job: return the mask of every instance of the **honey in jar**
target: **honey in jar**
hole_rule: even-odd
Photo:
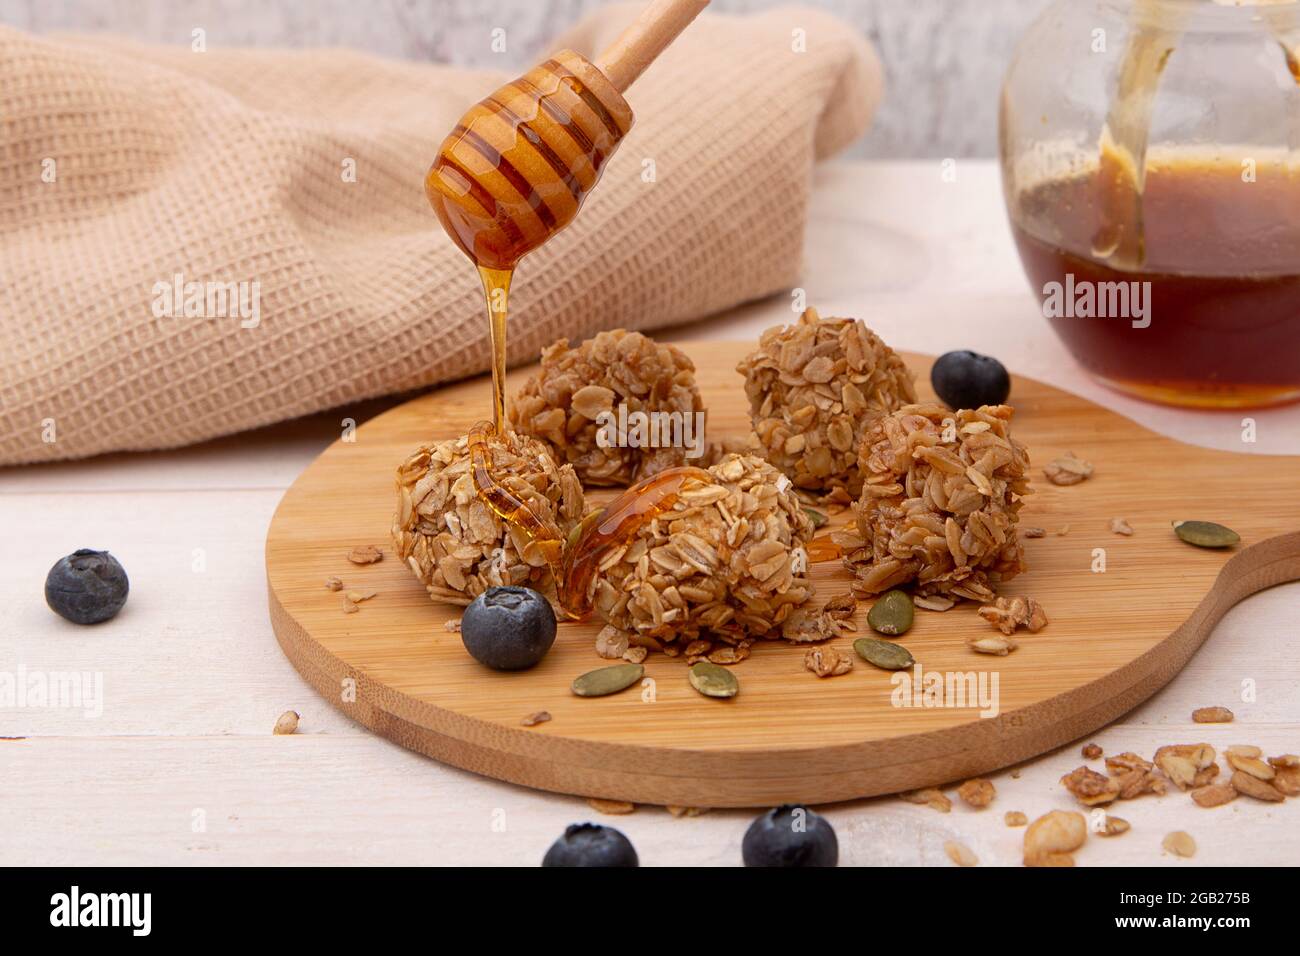
[[[1283,162],[1256,162],[1253,177],[1245,176],[1239,157],[1182,154],[1148,156],[1141,202],[1141,264],[1132,265],[1101,258],[1094,246],[1113,187],[1095,168],[1073,177],[1052,180],[1023,191],[1012,219],[1013,234],[1031,284],[1047,304],[1048,294],[1093,290],[1093,309],[1044,309],[1049,320],[1075,356],[1091,373],[1121,389],[1154,400],[1217,407],[1264,405],[1300,397],[1300,175],[1300,170]],[[1128,307],[1124,315],[1098,315],[1113,287],[1108,283],[1127,283]]]

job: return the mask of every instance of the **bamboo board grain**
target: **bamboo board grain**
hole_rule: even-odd
[[[898,706],[892,675],[859,661],[850,675],[821,680],[802,668],[803,648],[764,642],[737,670],[743,689],[734,701],[705,700],[688,686],[684,662],[653,655],[646,661],[647,688],[597,700],[573,697],[567,689],[573,676],[604,663],[593,652],[597,624],[562,624],[555,648],[534,670],[504,675],[478,666],[444,625],[461,609],[432,603],[406,567],[394,558],[389,540],[396,464],[420,442],[460,435],[488,409],[488,382],[483,378],[433,392],[382,414],[324,452],[287,491],[271,523],[265,549],[272,628],[289,660],[326,699],[368,728],[404,746],[459,767],[535,788],[648,803],[718,807],[830,802],[944,783],[1017,763],[1094,731],[1145,699],[1176,675],[1229,607],[1253,592],[1300,576],[1300,458],[1236,454],[1191,447],[1155,434],[1103,408],[1034,380],[1014,378],[1015,434],[1029,446],[1036,480],[1021,521],[1049,529],[1046,537],[1025,542],[1030,570],[1005,589],[1040,599],[1052,624],[1005,659],[970,652],[965,639],[992,632],[968,604],[942,614],[918,611],[915,627],[902,639],[926,672],[997,680],[997,714],[981,717],[981,706]],[[689,343],[714,436],[747,431],[749,421],[734,364],[749,346],[739,343]],[[1175,538],[1169,522],[1187,517],[1220,521],[1241,533],[1242,545],[1228,553],[1194,549]],[[1038,467],[1067,450],[1096,463],[1095,477],[1079,486],[1056,487],[1043,480]],[[380,592],[352,615],[322,583],[336,574],[349,586]],[[819,601],[847,589],[848,574],[836,562],[814,565]],[[379,564],[357,568],[344,559],[351,546],[369,542],[385,548]],[[929,357],[906,355],[927,397]],[[1125,517],[1137,532],[1129,538],[1109,532],[1112,517]],[[524,729],[523,716],[549,710],[552,721]],[[857,612],[858,634],[868,633],[865,602]],[[512,372],[512,390],[532,369]],[[1105,571],[1096,571],[1097,549],[1104,549]],[[834,642],[847,650],[854,634]]]

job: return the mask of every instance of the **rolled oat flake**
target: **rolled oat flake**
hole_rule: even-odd
[[[862,637],[853,642],[854,649],[861,658],[877,667],[887,670],[901,670],[912,666],[916,661],[906,648],[901,645],[870,637]]]
[[[895,589],[889,591],[876,600],[868,614],[868,623],[876,632],[890,636],[899,636],[907,632],[913,624],[914,616],[914,607],[911,597],[903,591]]]
[[[717,698],[729,698],[737,695],[739,688],[738,681],[734,674],[726,668],[707,661],[700,661],[691,667],[688,675],[691,686],[705,696]]]
[[[571,689],[575,695],[583,697],[598,697],[613,694],[626,689],[639,681],[644,673],[644,667],[639,664],[625,663],[596,669],[581,675],[572,682]]]
[[[1226,548],[1234,546],[1240,542],[1240,537],[1237,533],[1222,525],[1212,522],[1192,520],[1172,522],[1176,535],[1185,542],[1202,548]]]

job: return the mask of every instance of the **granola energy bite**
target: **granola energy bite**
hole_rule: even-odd
[[[405,561],[435,600],[465,606],[491,586],[520,585],[542,590],[552,577],[544,556],[514,528],[510,528],[477,496],[470,470],[470,455],[466,437],[422,446],[397,469],[398,507],[391,533],[398,556]],[[492,474],[540,517],[550,519],[566,534],[582,516],[584,501],[582,489],[571,466],[557,467],[543,443],[510,432],[504,440],[492,439]]]
[[[909,405],[870,423],[858,457],[864,483],[860,499],[854,504],[855,524],[835,538],[845,550],[845,564],[857,577],[852,587],[860,594],[874,594],[915,581],[918,594],[942,594],[990,603],[994,597],[993,586],[1026,569],[1017,526],[1022,496],[1029,494],[1027,449],[1009,435],[1009,425],[1014,409],[1005,405],[953,412],[937,404]]]
[[[693,362],[677,347],[655,342],[641,333],[617,330],[602,332],[573,349],[563,338],[542,351],[540,372],[528,380],[513,399],[509,414],[515,428],[548,444],[557,462],[570,464],[585,485],[627,485],[670,467],[688,464],[685,447],[628,447],[639,443],[635,430],[642,413],[675,413],[682,432],[703,448],[704,435],[696,427],[694,413],[703,411],[703,403],[695,383]],[[617,420],[620,406],[625,406],[629,428],[614,447],[602,447],[600,415],[610,412]],[[660,415],[660,423],[671,419]]]
[[[873,419],[917,400],[910,371],[899,357],[859,319],[822,318],[810,307],[795,324],[765,330],[757,348],[736,367],[744,377],[753,426],[766,459],[791,478],[798,488],[826,492],[842,489],[842,501],[858,495],[861,487],[856,455],[866,428]]]
[[[744,659],[754,638],[780,636],[782,622],[814,593],[796,549],[802,549],[813,536],[813,527],[787,478],[759,457],[732,455],[708,469],[714,480],[689,479],[671,508],[641,527],[628,543],[607,555],[593,581],[595,611],[607,624],[605,641],[624,636],[632,646],[724,664]]]

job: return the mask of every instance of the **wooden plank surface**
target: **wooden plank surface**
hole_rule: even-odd
[[[0,708],[0,736],[28,737],[0,743],[0,814],[24,824],[0,841],[0,863],[534,863],[566,823],[597,816],[581,799],[538,793],[455,770],[403,750],[339,716],[284,662],[266,621],[262,539],[280,494],[351,416],[364,421],[367,409],[346,409],[193,449],[0,472],[0,670],[99,668],[108,705],[97,720],[67,709]],[[1300,409],[1257,411],[1258,444],[1242,445],[1239,415],[1207,415],[1141,405],[1097,387],[1067,359],[1028,295],[1002,215],[994,164],[961,161],[957,183],[942,183],[938,163],[838,164],[819,170],[802,285],[825,313],[858,314],[899,348],[976,347],[1000,356],[1011,368],[1093,398],[1163,433],[1210,448],[1300,454]],[[1300,648],[1293,636],[1300,584],[1260,592],[1231,611],[1175,680],[1149,701],[1094,737],[1110,752],[1196,739],[1256,743],[1268,750],[1300,750]],[[948,816],[887,797],[829,807],[846,863],[949,865],[941,844],[955,838],[975,849],[983,864],[1019,864],[1019,832],[1003,827],[1001,812],[1017,808],[1031,815],[1074,805],[1056,779],[1082,761],[1074,744],[994,779],[1000,793],[991,810],[977,814],[958,805]],[[1135,830],[1114,841],[1091,840],[1077,858],[1080,865],[1283,864],[1300,858],[1300,836],[1291,805],[1264,807],[1242,801],[1208,812],[1175,795],[1124,806]],[[134,580],[130,609],[111,627],[79,632],[50,615],[39,596],[45,570],[59,555],[88,544],[120,553]],[[646,864],[736,864],[748,811],[727,811],[681,820],[645,806],[629,817],[604,818],[632,836]],[[748,337],[791,316],[789,298],[779,297],[671,333],[675,339]],[[1162,855],[1159,838],[1174,828],[1193,833],[1201,849],[1192,861]],[[1226,729],[1188,726],[1191,708],[1226,703],[1239,717]],[[298,737],[271,738],[275,716],[289,707],[304,714]],[[191,832],[194,809],[207,809],[207,837]],[[190,570],[194,547],[207,550],[207,571]],[[505,810],[505,832],[492,829],[497,810]],[[1240,700],[1253,681],[1254,701]]]

